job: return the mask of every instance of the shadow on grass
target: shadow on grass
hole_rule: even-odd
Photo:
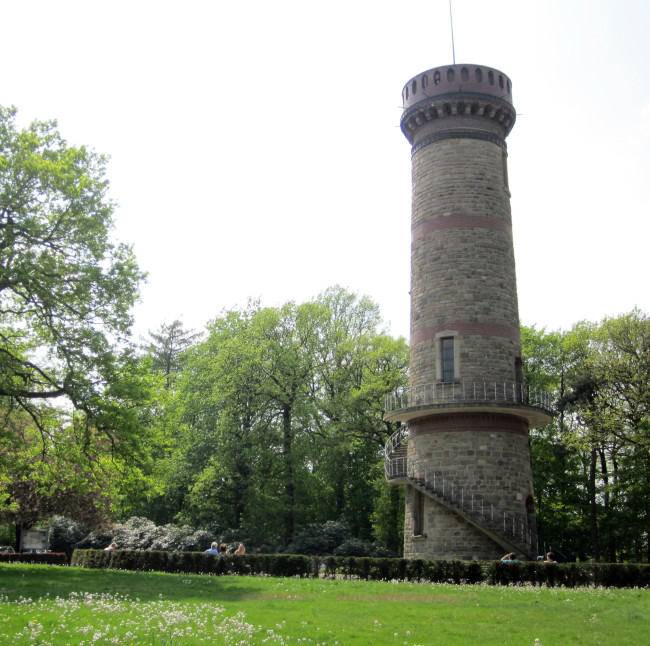
[[[174,601],[230,601],[259,598],[263,590],[254,577],[171,574],[156,572],[139,572],[112,570],[99,570],[54,566],[12,564],[0,566],[0,595],[13,602],[21,597],[36,599],[47,594],[51,597],[66,597],[71,593],[108,593],[136,597],[141,601],[150,601],[162,598]]]

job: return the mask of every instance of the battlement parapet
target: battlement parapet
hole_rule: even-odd
[[[402,131],[411,144],[416,143],[416,137],[475,136],[479,133],[484,137],[494,138],[495,142],[505,146],[504,141],[514,125],[516,118],[516,113],[512,103],[511,82],[505,75],[497,70],[473,65],[457,65],[430,70],[415,77],[405,85],[402,93],[404,109],[400,122]]]
[[[476,93],[495,97],[512,105],[512,87],[510,79],[504,74],[498,70],[483,66],[469,65],[454,65],[435,68],[422,73],[410,80],[403,88],[402,95],[404,109],[409,108],[424,100],[452,93]]]

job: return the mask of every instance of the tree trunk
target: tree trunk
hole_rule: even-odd
[[[22,525],[21,523],[17,523],[14,525],[15,529],[15,542],[14,549],[16,553],[20,552],[21,541],[22,529]]]
[[[598,531],[596,496],[596,482],[597,464],[598,452],[594,445],[591,450],[590,460],[589,481],[590,510],[591,520],[592,550],[592,554],[595,562],[600,562],[600,551]]]
[[[610,479],[607,461],[604,447],[601,445],[598,450],[600,463],[600,469],[604,487],[604,518],[608,520],[611,512],[611,506]],[[612,522],[607,522],[606,527],[606,531],[604,539],[604,554],[608,562],[616,562],[616,533],[612,526]]]
[[[294,530],[295,487],[294,480],[292,460],[292,409],[290,405],[285,405],[282,411],[283,427],[283,452],[285,463],[285,544],[288,545],[291,541]]]

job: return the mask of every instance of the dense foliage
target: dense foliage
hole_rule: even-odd
[[[523,327],[522,334],[526,378],[533,383],[552,389],[557,397],[558,414],[552,424],[531,433],[531,447],[539,533],[546,546],[569,557],[590,558],[612,562],[631,560],[647,562],[650,558],[650,516],[647,503],[650,492],[650,318],[637,310],[629,314],[603,320],[600,324],[578,323],[569,331],[549,333]]]
[[[45,403],[65,399],[119,450],[124,447],[118,439],[131,439],[129,434],[116,432],[133,423],[130,402],[132,394],[132,357],[120,343],[129,336],[131,322],[130,309],[138,295],[138,286],[143,276],[129,247],[111,241],[113,204],[107,196],[106,159],[87,149],[69,146],[56,129],[55,122],[35,122],[23,130],[16,127],[14,109],[0,108],[0,394],[5,410],[20,409],[26,411],[41,430],[47,428],[49,409]],[[137,449],[133,441],[124,450]]]
[[[317,522],[340,521],[350,528],[351,537],[371,541],[374,527],[381,527],[378,536],[393,550],[398,542],[400,519],[375,514],[377,501],[391,495],[383,478],[382,450],[385,440],[395,429],[383,420],[384,396],[407,382],[408,347],[403,339],[397,340],[381,331],[377,305],[336,286],[302,306],[291,302],[277,308],[263,308],[253,301],[244,309],[225,312],[209,324],[206,337],[182,353],[182,370],[174,377],[173,393],[159,420],[172,448],[157,462],[162,494],[134,502],[134,511],[164,524],[171,522],[236,529],[251,537],[248,543],[274,551],[291,543],[297,530]]]
[[[0,108],[0,522],[26,527],[55,513],[69,513],[94,524],[107,519],[124,489],[140,479],[150,458],[148,448],[153,443],[146,420],[152,380],[128,342],[132,320],[129,310],[137,298],[142,274],[129,247],[111,240],[113,204],[107,194],[106,159],[85,147],[72,147],[61,137],[54,122],[34,122],[24,129],[17,127],[15,109]]]

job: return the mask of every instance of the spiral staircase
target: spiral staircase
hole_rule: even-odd
[[[408,473],[407,456],[408,428],[404,425],[390,437],[385,446],[385,471],[387,481],[392,484],[409,484],[445,508],[475,527],[507,552],[513,552],[524,555],[528,559],[535,560],[537,553],[537,534],[528,527],[527,520],[500,509],[484,497],[469,491],[463,486],[458,485],[452,478],[439,472],[424,469],[424,473],[412,474]]]

